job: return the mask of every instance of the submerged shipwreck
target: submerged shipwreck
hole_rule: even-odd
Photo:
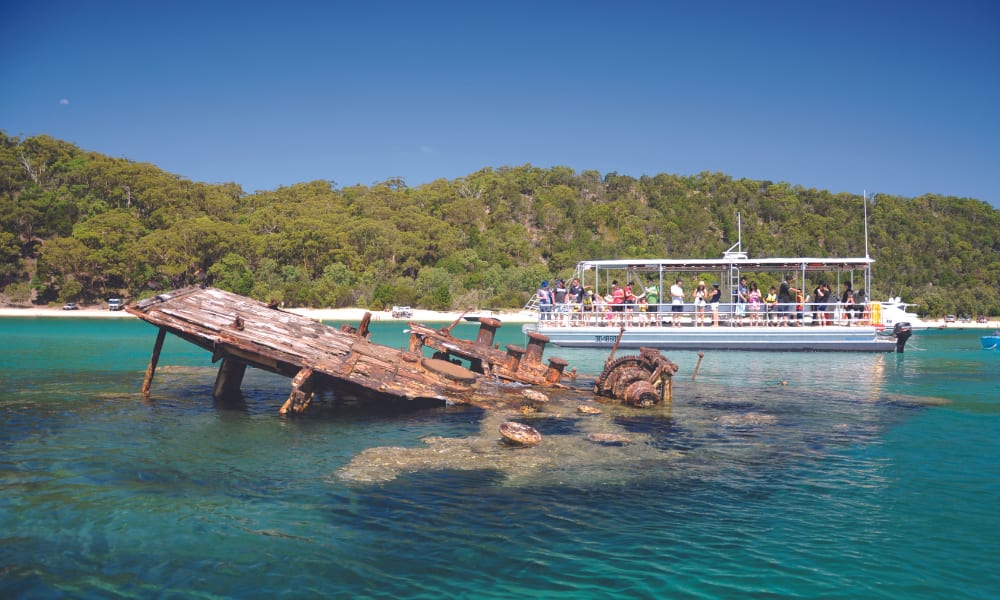
[[[472,405],[483,408],[531,406],[533,390],[527,386],[577,391],[563,382],[577,376],[565,360],[553,356],[543,363],[543,353],[549,338],[537,333],[529,333],[526,347],[509,344],[503,351],[493,342],[500,320],[481,317],[476,340],[457,339],[450,333],[455,324],[438,329],[411,322],[408,348],[398,349],[370,342],[368,327],[371,315],[367,312],[357,327],[346,325],[336,328],[255,300],[218,289],[193,286],[161,294],[125,307],[129,313],[159,328],[141,392],[148,397],[166,333],[171,333],[211,353],[213,362],[220,362],[212,396],[221,400],[241,397],[241,384],[248,365],[291,378],[291,392],[280,409],[281,414],[305,412],[318,392],[330,390],[339,395],[386,400]],[[614,359],[614,348],[603,372],[595,380],[593,397],[642,407],[670,402],[672,378],[679,368],[656,350],[642,349],[640,355]]]

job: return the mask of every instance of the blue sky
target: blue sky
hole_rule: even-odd
[[[195,181],[237,183],[249,192],[320,179],[347,186],[401,177],[410,185],[461,177],[483,168],[532,164],[637,176],[665,173],[687,175],[707,171],[841,192],[916,196],[927,193],[976,198],[1000,206],[1000,4],[991,1],[907,2],[851,1],[507,2],[189,2],[1,0],[0,9],[0,127],[10,135],[49,135],[104,154],[148,163]]]

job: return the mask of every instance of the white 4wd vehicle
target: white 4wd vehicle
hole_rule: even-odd
[[[412,318],[413,315],[412,310],[409,306],[393,306],[392,309],[391,314],[393,318]]]
[[[118,298],[113,298],[108,300],[108,306],[109,310],[114,311],[118,311],[123,310],[124,306],[123,300]]]

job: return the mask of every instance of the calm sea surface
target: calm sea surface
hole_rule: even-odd
[[[998,598],[1000,585],[1000,352],[981,350],[977,331],[937,331],[915,334],[903,355],[707,353],[693,382],[694,353],[664,352],[681,366],[670,409],[614,410],[585,423],[577,414],[548,414],[532,423],[546,436],[540,447],[518,450],[497,447],[494,416],[464,406],[401,412],[337,406],[295,419],[276,414],[289,391],[289,380],[251,369],[244,381],[245,404],[217,407],[210,396],[216,372],[208,354],[169,335],[148,402],[139,393],[157,330],[139,320],[0,319],[0,598],[257,598],[298,597],[449,598]],[[605,352],[548,348],[583,373],[598,374]],[[629,446],[599,446],[585,438],[596,426],[627,433],[639,442]],[[374,340],[399,348],[406,343],[402,324],[374,323]],[[497,342],[524,343],[518,324],[501,329]],[[446,459],[462,452],[473,458],[460,464]],[[455,333],[471,337],[476,329],[462,324]]]

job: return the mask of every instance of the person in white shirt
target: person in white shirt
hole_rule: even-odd
[[[684,293],[682,285],[682,279],[678,278],[675,283],[670,288],[672,303],[672,326],[677,327],[681,327],[681,318],[684,308]]]

